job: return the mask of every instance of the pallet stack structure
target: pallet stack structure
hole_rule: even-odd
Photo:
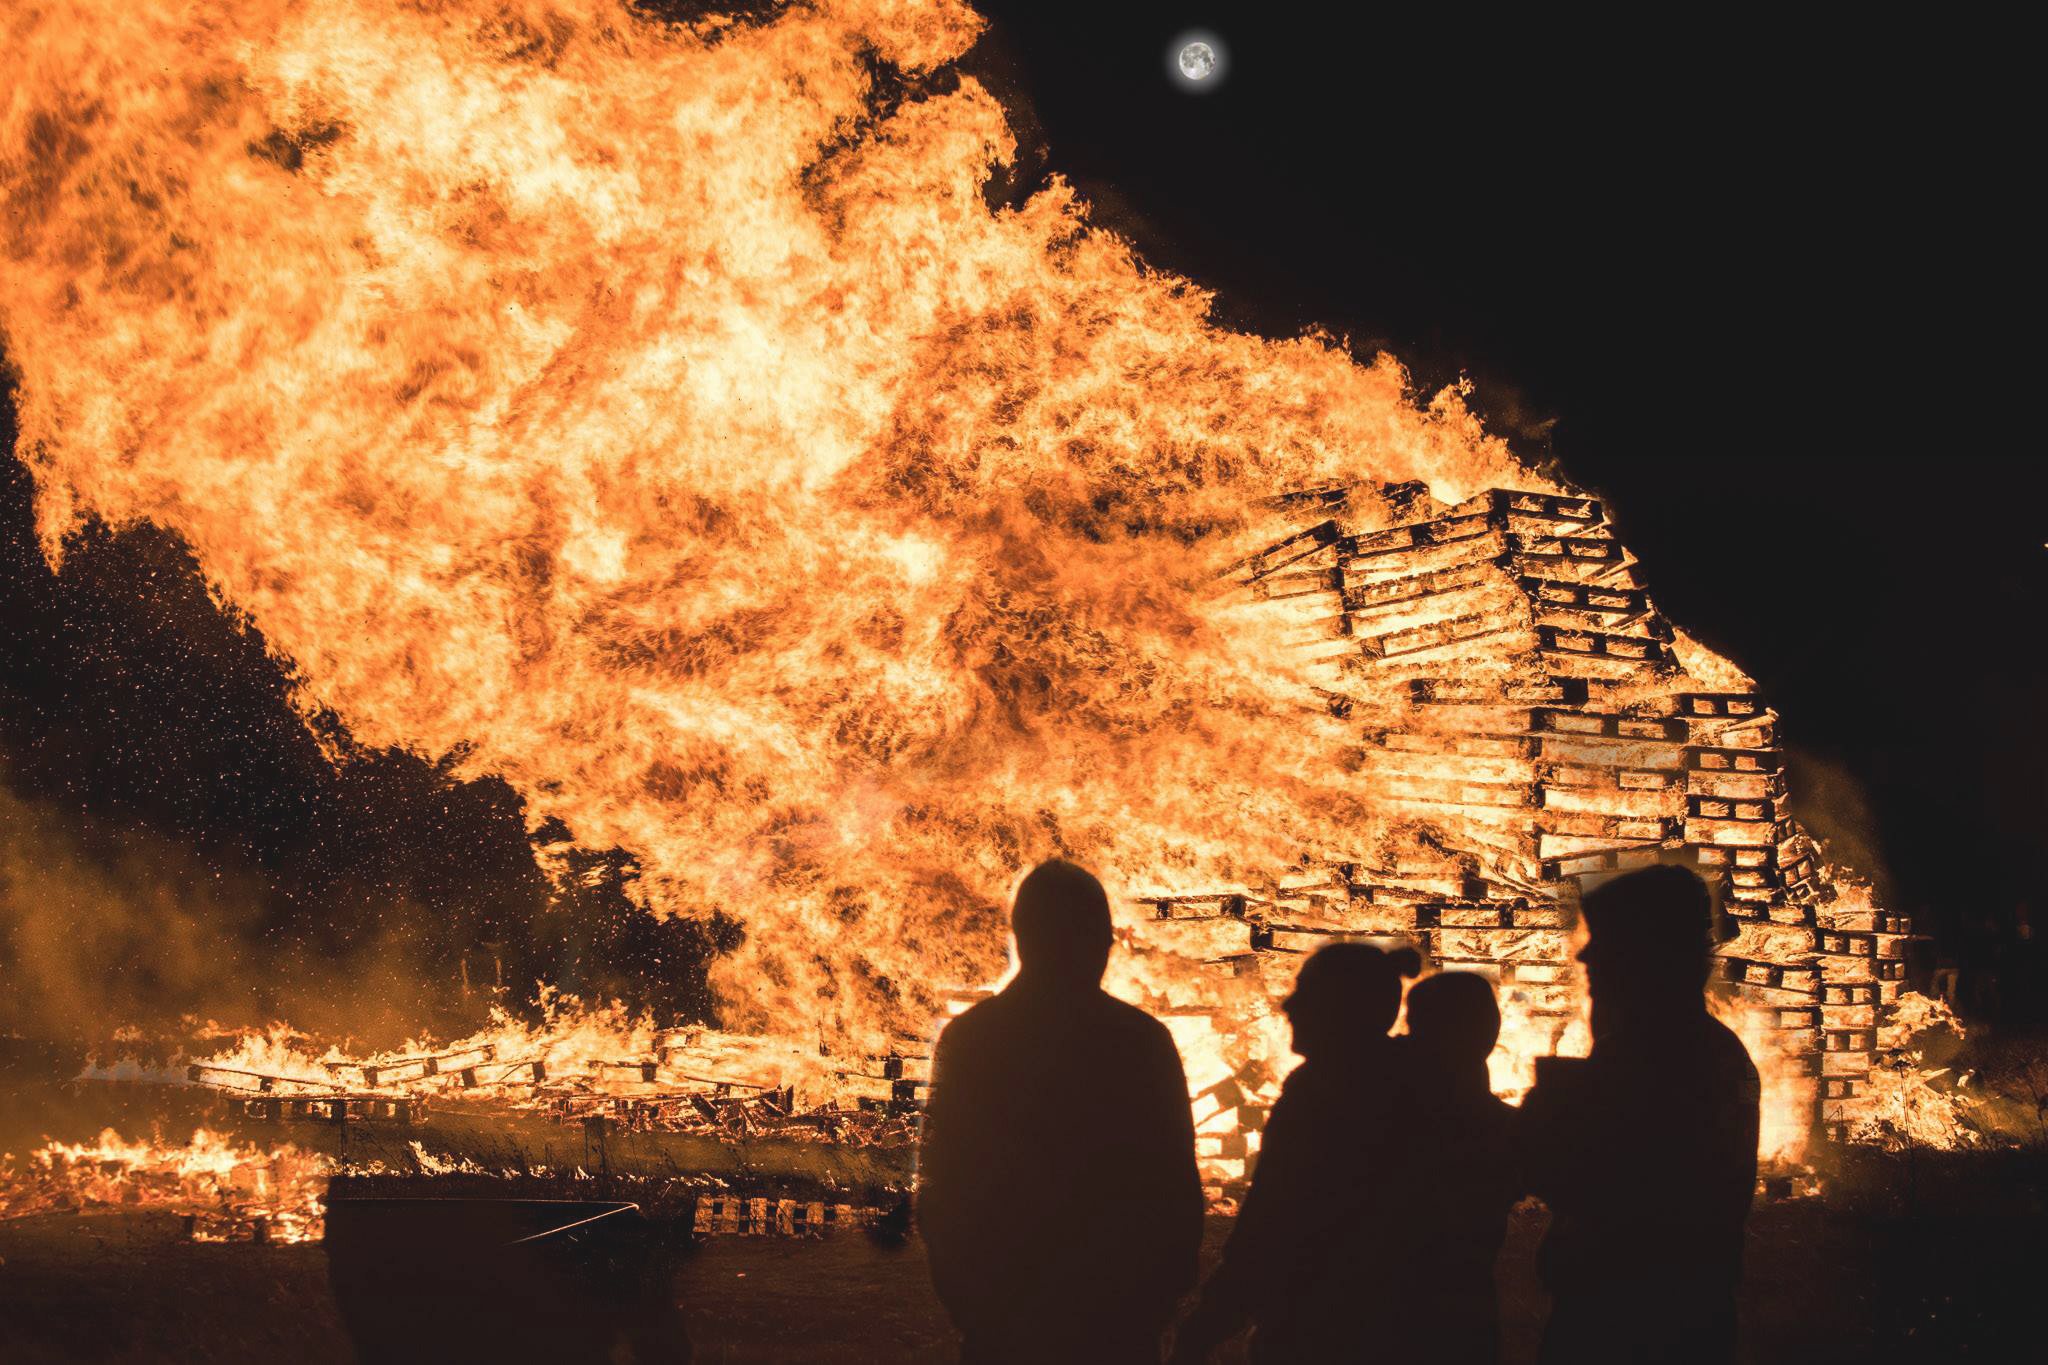
[[[1861,1116],[1883,1018],[1902,988],[1909,925],[1834,877],[1787,811],[1776,715],[1724,662],[1683,640],[1658,611],[1595,498],[1496,489],[1454,506],[1435,502],[1420,485],[1312,491],[1277,500],[1308,524],[1232,568],[1236,588],[1293,615],[1301,641],[1328,661],[1327,707],[1356,734],[1355,773],[1394,818],[1354,856],[1307,863],[1264,887],[1150,899],[1134,947],[1179,955],[1252,986],[1165,1012],[1183,1041],[1236,1062],[1251,1016],[1275,1009],[1305,954],[1334,939],[1399,940],[1418,946],[1429,966],[1480,971],[1498,982],[1508,1033],[1558,1042],[1582,1016],[1582,985],[1571,955],[1582,880],[1660,861],[1688,861],[1716,883],[1725,923],[1717,973],[1722,993],[1749,1011],[1751,1045],[1768,1077],[1791,1088],[1818,1136],[1840,1138]],[[1249,1171],[1264,1106],[1274,1093],[1269,1048],[1196,1096],[1201,1152],[1209,1182],[1226,1192]]]

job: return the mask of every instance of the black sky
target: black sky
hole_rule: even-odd
[[[2016,86],[1966,70],[1945,37],[1704,17],[1675,31],[1542,17],[1508,29],[1468,11],[1324,18],[1317,8],[1039,4],[988,4],[997,24],[965,66],[1012,106],[1024,148],[1008,194],[1065,174],[1148,261],[1213,288],[1225,323],[1279,337],[1316,325],[1402,358],[1424,389],[1469,376],[1475,404],[1523,456],[1603,495],[1666,613],[1750,670],[1785,718],[1798,814],[1952,940],[1965,917],[2042,897],[2048,755],[2048,518],[2021,425],[2020,353],[1991,322],[2018,292],[2019,195],[2005,142]],[[387,950],[378,906],[422,907],[403,950],[447,972],[465,945],[547,920],[518,966],[614,990],[618,961],[661,960],[643,979],[673,981],[706,940],[651,932],[615,915],[578,940],[531,863],[513,795],[499,783],[452,786],[424,760],[384,754],[333,770],[319,755],[254,633],[211,607],[181,546],[151,530],[89,536],[57,577],[33,553],[25,474],[11,460],[0,472],[0,781],[75,818],[86,841],[144,835],[255,886],[280,960],[332,961]],[[1192,96],[1166,76],[1171,39],[1191,28],[1212,29],[1228,47],[1228,81]],[[701,971],[688,972],[682,1002],[701,1000]]]
[[[1998,67],[1999,34],[1714,14],[1581,20],[1445,10],[1327,14],[1308,6],[994,4],[995,30],[971,65],[992,87],[1034,111],[1022,179],[1059,170],[1152,262],[1214,288],[1226,322],[1279,337],[1315,324],[1404,360],[1424,389],[1467,376],[1475,404],[1524,457],[1602,494],[1667,614],[1750,670],[1785,721],[1797,813],[1905,906],[1952,933],[1964,916],[2042,903],[2048,820],[2048,502],[2015,380],[2021,355],[1997,321],[2020,286],[2020,191],[2012,172],[2018,88]],[[1230,50],[1225,83],[1196,96],[1168,77],[1163,55],[1188,29],[1212,30]]]

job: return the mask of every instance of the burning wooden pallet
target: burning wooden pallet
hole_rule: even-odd
[[[905,1051],[854,1060],[833,1070],[837,1093],[829,1102],[805,1105],[793,1087],[713,1074],[719,1056],[698,1050],[693,1031],[662,1037],[646,1057],[580,1059],[574,1066],[529,1059],[501,1060],[494,1045],[466,1046],[431,1055],[372,1061],[337,1060],[289,1073],[207,1062],[188,1065],[186,1080],[222,1095],[239,1119],[258,1124],[310,1124],[401,1129],[428,1122],[435,1108],[458,1111],[504,1104],[591,1132],[691,1134],[740,1141],[761,1138],[813,1140],[861,1146],[909,1146],[929,1082],[929,1056]]]
[[[1446,507],[1412,484],[1356,499],[1361,507],[1406,509],[1397,525],[1357,531],[1348,522],[1352,491],[1332,488],[1280,501],[1321,518],[1232,567],[1243,590],[1295,616],[1305,648],[1320,651],[1334,677],[1323,694],[1333,716],[1357,725],[1356,770],[1378,798],[1413,827],[1417,857],[1313,866],[1264,888],[1156,898],[1140,940],[1156,948],[1200,957],[1238,977],[1289,979],[1266,964],[1344,938],[1408,940],[1436,965],[1483,972],[1500,982],[1509,1032],[1554,1042],[1580,1010],[1582,987],[1571,953],[1576,897],[1582,880],[1664,860],[1689,860],[1716,883],[1732,935],[1722,949],[1721,984],[1746,1004],[1769,1054],[1757,1060],[1824,1133],[1837,1136],[1857,1118],[1876,1050],[1876,1030],[1901,989],[1909,924],[1839,889],[1787,808],[1775,714],[1758,695],[1717,686],[1686,671],[1687,646],[1656,608],[1596,499],[1498,489]],[[1230,1180],[1244,1144],[1219,1140],[1211,1174]],[[1244,1102],[1228,1135],[1252,1133]],[[1245,1019],[1222,1019],[1218,1031],[1243,1030]]]
[[[1583,985],[1573,959],[1577,893],[1585,879],[1664,860],[1688,860],[1717,883],[1729,930],[1717,974],[1767,1077],[1767,1102],[1796,1115],[1794,1126],[1836,1135],[1864,1115],[1879,1033],[1900,993],[1911,926],[1832,873],[1788,811],[1776,715],[1720,661],[1693,646],[1661,616],[1597,499],[1499,489],[1447,507],[1413,484],[1364,494],[1335,488],[1279,500],[1308,524],[1231,568],[1237,589],[1288,617],[1323,673],[1320,701],[1351,735],[1343,761],[1390,818],[1357,852],[1304,863],[1262,885],[1151,896],[1129,941],[1133,959],[1171,959],[1147,989],[1190,1064],[1202,1168],[1220,1193],[1248,1175],[1286,1051],[1275,1013],[1304,955],[1331,941],[1411,942],[1436,966],[1481,972],[1499,983],[1510,1072],[1571,1044],[1583,1024]],[[729,1142],[783,1136],[847,1145],[909,1146],[930,1077],[927,1044],[909,1039],[882,1057],[808,1058],[809,1091],[747,1073],[746,1042],[696,1030],[640,1039],[628,1055],[551,1060],[486,1043],[435,1054],[324,1064],[300,1076],[196,1065],[190,1078],[239,1098],[254,1119],[409,1125],[434,1106],[503,1103],[593,1132],[698,1134]],[[989,993],[965,988],[941,993],[951,1014]]]

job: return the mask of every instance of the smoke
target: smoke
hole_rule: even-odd
[[[1822,844],[1828,862],[1855,869],[1858,875],[1874,883],[1884,900],[1891,899],[1892,884],[1876,819],[1863,786],[1842,763],[1798,748],[1787,748],[1785,755],[1787,785],[1793,811],[1801,826]]]
[[[0,995],[0,1031],[38,1037],[100,1037],[114,1024],[168,1022],[184,1015],[242,1016],[250,999],[244,946],[256,903],[251,888],[210,870],[177,846],[151,836],[91,830],[47,805],[25,800],[0,785],[0,971],[9,985]]]
[[[431,919],[401,902],[342,949],[279,938],[261,879],[253,870],[236,871],[218,850],[204,859],[188,846],[151,832],[88,820],[0,785],[0,1006],[0,1034],[100,1045],[118,1029],[143,1035],[183,1036],[196,1021],[242,1030],[285,1017],[316,1033],[388,1045],[417,1030],[423,1019],[459,1021],[446,973],[431,969]],[[484,1001],[466,1008],[480,1017]]]

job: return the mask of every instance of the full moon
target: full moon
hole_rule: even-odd
[[[1216,58],[1213,48],[1207,42],[1193,41],[1183,46],[1178,55],[1178,63],[1181,73],[1190,81],[1200,81],[1209,77],[1215,70]]]

